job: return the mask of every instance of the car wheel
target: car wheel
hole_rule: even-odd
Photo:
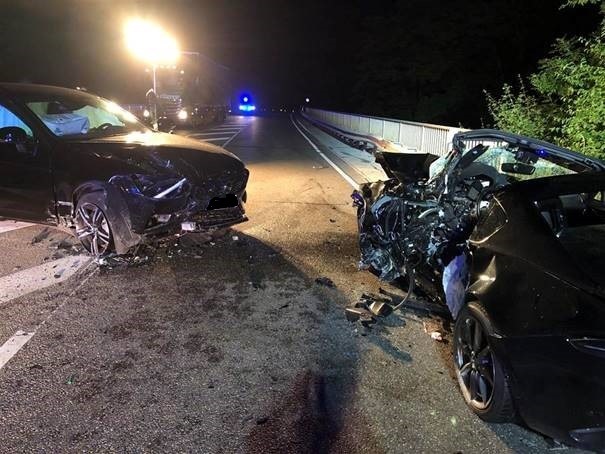
[[[476,303],[470,303],[461,310],[455,324],[453,345],[456,374],[461,391],[468,406],[482,419],[489,422],[513,422],[515,418],[515,411],[511,395],[509,382],[503,366],[497,357],[490,344],[490,337],[494,332],[492,325],[483,307]]]
[[[105,214],[101,208],[90,200],[92,198],[85,195],[80,198],[77,204],[75,220],[76,230],[76,235],[85,249],[95,257],[100,257],[109,253],[113,250],[113,238],[110,225]]]

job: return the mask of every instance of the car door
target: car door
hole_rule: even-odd
[[[5,100],[0,99],[0,217],[44,223],[54,223],[56,219],[54,209],[55,204],[50,161],[50,149],[39,138],[28,119],[19,113],[17,108]]]

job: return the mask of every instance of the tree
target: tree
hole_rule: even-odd
[[[502,94],[497,98],[487,94],[488,108],[497,128],[541,138],[563,146],[575,149],[586,154],[605,159],[605,19],[596,31],[588,37],[560,38],[554,43],[549,57],[540,61],[538,71],[528,77],[529,89],[521,82],[517,90],[507,84],[503,88]],[[605,14],[605,0],[569,0],[563,7],[573,7],[594,4],[601,5],[601,13]]]

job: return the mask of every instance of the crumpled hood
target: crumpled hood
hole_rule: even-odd
[[[388,152],[375,152],[375,159],[381,165],[385,172],[389,177],[394,178],[405,184],[415,182],[421,179],[428,179],[429,175],[429,166],[439,157],[431,154],[414,152],[412,153]]]
[[[244,170],[244,165],[241,160],[231,153],[218,146],[176,135],[163,133],[148,132],[146,133],[133,133],[94,139],[69,141],[69,145],[74,146],[96,155],[107,164],[114,163],[109,167],[123,167],[124,172],[140,172],[156,174],[178,174],[193,180],[198,180],[228,172],[238,172]]]

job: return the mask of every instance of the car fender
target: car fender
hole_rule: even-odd
[[[118,254],[123,254],[141,241],[141,235],[137,233],[133,230],[133,222],[132,215],[124,196],[119,189],[112,185],[101,181],[90,181],[80,185],[74,192],[72,199],[73,203],[74,217],[78,201],[84,194],[88,195],[92,198],[91,202],[97,205],[105,214],[109,222],[112,231],[115,248]]]

